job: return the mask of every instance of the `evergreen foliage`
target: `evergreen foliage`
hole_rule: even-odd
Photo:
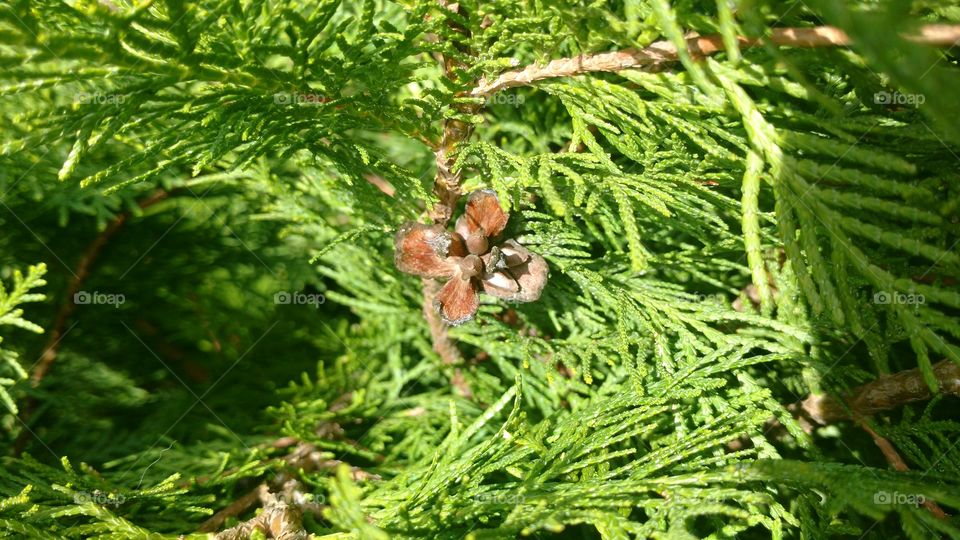
[[[30,290],[46,284],[43,279],[46,269],[44,264],[29,267],[26,277],[19,271],[14,271],[12,288],[8,291],[0,284],[0,325],[14,326],[34,332],[43,332],[42,327],[23,318],[23,308],[18,306],[25,303],[43,301],[44,295],[36,293],[31,293]],[[29,376],[21,364],[16,351],[0,349],[0,365],[4,376],[0,378],[0,397],[8,412],[14,414],[18,413],[18,408],[6,388]],[[4,421],[8,430],[13,426]]]
[[[282,0],[0,0],[0,397],[6,454],[0,465],[0,538],[207,538],[281,506],[256,498],[261,485],[303,514],[303,532],[325,539],[666,538],[960,538],[960,425],[956,389],[938,379],[933,366],[943,358],[960,365],[960,142],[957,51],[912,40],[923,25],[960,25],[960,2],[893,1],[505,0],[286,1]],[[394,231],[405,221],[422,221],[439,199],[433,188],[443,143],[461,122],[472,127],[452,154],[463,192],[493,188],[511,217],[504,234],[546,258],[552,272],[539,301],[517,305],[484,295],[475,321],[447,330],[462,358],[442,358],[424,304],[424,284],[394,267]],[[813,426],[800,412],[807,395],[839,399],[859,385],[915,367],[935,398],[895,405],[878,414]],[[644,48],[664,40],[677,48],[676,62],[542,79],[486,95],[471,94],[481,80],[555,59]],[[837,25],[852,46],[780,47],[768,40],[774,29]],[[720,36],[723,50],[710,56],[689,48],[691,35]],[[37,377],[34,362],[53,354],[49,370]]]

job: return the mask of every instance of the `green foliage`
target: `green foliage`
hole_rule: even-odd
[[[37,333],[43,333],[43,328],[23,318],[23,308],[19,307],[23,303],[43,301],[46,297],[42,294],[31,293],[30,290],[47,284],[42,278],[46,272],[46,267],[42,263],[28,268],[26,277],[18,270],[13,273],[13,287],[9,291],[0,282],[0,325],[13,326]],[[7,410],[2,417],[6,428],[10,430],[7,413],[15,415],[19,412],[14,400],[6,388],[21,380],[27,379],[28,375],[18,358],[18,352],[4,348],[0,348],[0,399]],[[0,337],[0,345],[4,339]]]
[[[0,523],[6,533],[31,538],[38,538],[53,535],[65,537],[113,537],[136,538],[160,537],[124,518],[124,514],[150,509],[155,512],[155,521],[146,526],[159,528],[180,522],[184,516],[178,515],[184,511],[196,515],[210,512],[196,504],[210,501],[210,497],[186,495],[187,490],[177,486],[179,475],[174,475],[152,486],[122,491],[84,464],[79,472],[63,457],[61,470],[45,466],[30,458],[18,459],[17,470],[3,478],[4,490],[27,484],[17,495],[0,500],[0,506],[8,516],[16,515],[29,516],[27,521],[5,518]]]
[[[434,0],[13,1],[0,3],[0,274],[0,323],[49,332],[62,299],[37,295],[45,265],[15,270],[45,260],[52,292],[72,289],[124,296],[123,303],[73,305],[49,372],[36,387],[25,380],[45,342],[24,332],[6,334],[0,354],[0,397],[10,412],[30,401],[30,414],[4,416],[3,435],[12,452],[0,465],[0,537],[128,538],[202,536],[201,524],[264,484],[304,510],[303,527],[316,538],[691,538],[960,537],[956,518],[938,519],[925,500],[952,516],[960,510],[956,396],[944,396],[873,416],[869,425],[897,448],[911,471],[893,471],[873,441],[854,421],[814,427],[795,417],[797,403],[813,392],[837,396],[882,375],[918,367],[930,389],[940,390],[931,366],[945,357],[960,364],[960,276],[956,52],[901,38],[924,23],[960,23],[957,2],[514,1],[461,1],[453,12]],[[477,320],[449,331],[463,359],[449,363],[438,354],[423,309],[422,282],[394,268],[393,232],[434,204],[435,151],[451,119],[474,127],[453,155],[464,189],[493,188],[511,217],[505,234],[546,258],[552,271],[540,301],[515,305],[483,295]],[[484,98],[468,97],[479,78],[564,57],[644,47],[660,39],[674,42],[679,60],[652,68],[548,78]],[[736,36],[766,37],[774,27],[839,26],[855,41],[847,48],[744,46]],[[686,49],[689,33],[720,35],[724,51],[705,59]],[[215,519],[219,531],[252,518],[259,500]]]

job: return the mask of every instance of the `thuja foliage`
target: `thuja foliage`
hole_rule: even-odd
[[[0,284],[0,324],[19,327],[34,332],[43,332],[42,327],[23,318],[23,309],[20,304],[44,300],[44,295],[30,292],[31,289],[44,285],[43,276],[46,270],[44,264],[30,267],[26,276],[19,271],[14,271],[13,284],[11,290],[7,290]],[[0,380],[0,397],[7,409],[6,413],[16,414],[18,410],[17,405],[11,397],[6,387],[13,385],[20,379],[26,379],[28,375],[20,361],[16,351],[4,349],[0,349],[0,359],[3,363],[3,371],[4,375]],[[13,426],[7,425],[7,429]]]
[[[955,396],[941,395],[819,425],[799,416],[808,394],[841,400],[848,391],[889,374],[914,369],[931,394],[950,392],[933,367],[943,360],[960,364],[959,76],[956,51],[916,39],[927,26],[960,24],[960,3],[913,1],[494,1],[2,0],[0,7],[0,394],[6,455],[0,466],[0,536],[9,537],[115,538],[240,537],[391,538],[697,538],[960,537],[960,423]],[[438,325],[423,283],[394,266],[394,233],[404,221],[424,221],[438,202],[435,179],[459,181],[459,190],[494,189],[510,219],[504,234],[546,258],[551,273],[538,302],[518,304],[483,295],[476,319],[455,329]],[[472,91],[501,74],[563,58],[642,49],[671,45],[676,55],[650,65],[537,78],[486,93]],[[771,42],[777,28],[841,28],[849,40],[815,47]],[[719,36],[716,55],[690,50],[688,37]],[[251,532],[244,524],[286,509],[292,514]]]

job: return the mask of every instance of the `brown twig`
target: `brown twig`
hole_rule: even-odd
[[[299,442],[294,450],[283,459],[289,465],[289,469],[299,473],[326,470],[333,470],[344,464],[342,460],[328,458],[326,453],[309,443]],[[352,480],[357,481],[381,480],[380,476],[374,473],[370,473],[356,466],[349,467]],[[286,483],[292,478],[285,473],[281,473],[275,482],[281,485]]]
[[[892,442],[879,434],[868,425],[867,417],[881,411],[891,409],[913,402],[927,400],[934,396],[919,370],[915,368],[890,375],[883,376],[852,391],[849,398],[841,400],[830,396],[813,394],[803,401],[802,409],[806,416],[821,424],[850,419],[854,420],[862,429],[868,433],[887,461],[896,470],[902,472],[910,469],[896,449]],[[948,360],[944,360],[932,367],[941,392],[960,395],[960,367]],[[923,505],[934,515],[939,518],[946,518],[947,514],[933,500],[924,500]]]
[[[434,184],[434,193],[440,201],[429,212],[430,218],[436,223],[444,226],[449,222],[461,194],[461,172],[454,170],[456,150],[460,143],[468,139],[473,131],[473,125],[458,119],[449,118],[443,121],[441,140],[436,147],[435,154],[436,173]],[[465,67],[457,59],[447,55],[440,55],[445,76],[454,81],[457,70]],[[441,6],[454,13],[460,13],[460,4],[440,0]],[[479,106],[468,104],[457,105],[458,112],[469,114],[478,110]],[[451,22],[453,31],[467,35],[468,30]]]
[[[334,469],[342,464],[342,461],[325,457],[328,455],[316,446],[292,436],[284,436],[270,441],[258,444],[254,448],[259,451],[282,450],[293,447],[288,453],[277,460],[290,470],[281,472],[269,483],[268,487],[277,488],[293,478],[289,472],[294,471],[298,473]],[[323,439],[336,439],[356,448],[364,449],[357,441],[345,437],[344,431],[338,422],[324,421],[319,423],[315,431],[316,435]],[[203,485],[218,478],[228,477],[239,471],[241,467],[234,467],[213,475],[202,475],[180,483],[181,487],[189,488],[195,485]],[[357,467],[350,467],[352,478],[357,481],[366,480],[380,480],[379,475],[367,472]],[[352,398],[352,392],[347,392],[332,402],[327,411],[335,412],[347,406]],[[371,458],[374,462],[383,462],[384,456],[374,453]]]
[[[455,391],[462,397],[469,400],[473,400],[474,395],[467,379],[463,374],[460,368],[456,368],[452,377],[451,378],[451,383]]]
[[[69,283],[60,304],[39,359],[31,373],[31,385],[36,389],[48,372],[56,359],[64,336],[66,324],[75,310],[77,305],[74,298],[90,274],[93,265],[107,243],[129,220],[132,215],[131,211],[125,211],[116,216],[95,238],[84,251],[73,273],[73,278]],[[167,190],[160,189],[136,203],[141,211],[167,198],[169,194]],[[36,408],[36,399],[28,397],[20,415],[21,422],[26,425]],[[29,430],[23,430],[14,443],[14,454],[22,453],[29,438]]]
[[[434,223],[445,226],[449,223],[461,194],[461,172],[454,170],[456,149],[461,143],[469,138],[473,131],[473,125],[457,119],[446,119],[443,123],[441,141],[436,145],[435,156],[436,171],[433,190],[439,201],[427,214]],[[442,321],[434,306],[436,295],[440,287],[433,279],[423,278],[423,312],[429,326],[434,350],[438,353],[445,364],[460,363],[462,357],[453,340],[449,337],[447,325]],[[441,56],[445,76],[453,80],[457,69],[462,67],[457,60],[448,56]],[[453,12],[459,12],[460,5],[441,0],[440,5]],[[478,107],[474,105],[460,105],[458,111],[467,114],[477,111]],[[466,29],[456,26],[454,30],[466,34]]]
[[[317,471],[330,471],[344,465],[344,461],[328,458],[329,454],[313,445],[291,437],[283,437],[259,446],[259,448],[293,449],[279,460],[285,465],[274,477],[217,512],[198,528],[198,532],[216,532],[227,519],[240,516],[248,511],[259,498],[265,508],[261,514],[236,526],[218,533],[216,538],[229,540],[247,538],[256,529],[268,534],[268,538],[301,538],[303,533],[301,522],[302,515],[307,512],[321,517],[324,504],[306,491],[298,476],[302,474]],[[367,472],[359,467],[349,466],[352,480],[359,482],[382,480],[379,475]],[[203,483],[210,480],[197,478],[196,483]],[[319,429],[330,429],[324,425]]]
[[[902,472],[910,470],[906,463],[895,449],[890,441],[876,433],[868,424],[864,418],[859,417],[855,420],[857,424],[869,434],[881,451],[888,463],[897,471]]]
[[[890,441],[873,430],[864,418],[858,416],[855,420],[861,428],[867,432],[881,451],[888,463],[896,470],[900,472],[905,472],[910,469]],[[923,504],[927,509],[937,517],[943,519],[948,516],[944,511],[935,501],[924,499]]]
[[[205,532],[209,533],[218,531],[227,519],[239,516],[245,512],[262,497],[262,491],[267,489],[266,484],[261,484],[253,490],[216,513],[208,519],[198,528],[198,532]]]
[[[934,396],[918,367],[893,374],[882,376],[871,382],[854,389],[839,399],[826,394],[811,394],[801,402],[790,405],[788,409],[797,414],[806,432],[812,432],[813,426],[810,421],[825,425],[836,421],[868,417],[878,412],[895,408],[913,402],[929,400]],[[960,395],[960,366],[948,360],[943,360],[933,366],[933,374],[941,393]],[[733,308],[741,313],[751,304],[756,311],[760,306],[759,295],[755,286],[750,283],[733,303]],[[776,260],[781,269],[785,261],[785,252],[778,250]],[[768,280],[772,291],[778,294],[778,287],[772,275],[768,273]],[[774,426],[779,422],[772,418]]]
[[[809,434],[813,429],[812,420],[824,425],[832,422],[851,419],[868,433],[886,460],[898,472],[908,471],[909,467],[897,451],[892,442],[872,429],[867,420],[868,416],[880,411],[891,409],[911,402],[929,399],[933,397],[917,368],[891,375],[883,376],[854,390],[847,406],[831,396],[811,394],[802,404],[798,420],[803,430]],[[960,367],[947,360],[934,365],[934,372],[943,393],[960,394]],[[923,504],[935,517],[943,519],[949,517],[938,504],[931,500],[924,500]],[[775,428],[782,429],[782,424],[775,418],[770,418],[765,433]],[[727,444],[731,450],[739,450],[745,443],[745,439],[738,439]],[[795,404],[786,408],[797,415],[797,408]]]
[[[434,222],[445,226],[449,222],[461,194],[461,171],[454,171],[455,157],[455,152],[458,145],[470,137],[473,130],[473,125],[454,119],[444,120],[443,133],[441,141],[435,152],[436,173],[434,185],[434,193],[439,199],[438,203],[430,210],[429,215]]]
[[[851,397],[843,402],[828,395],[812,394],[803,401],[798,421],[803,430],[808,434],[813,431],[812,420],[824,425],[834,421],[852,419],[869,434],[889,464],[897,471],[903,472],[910,469],[891,441],[880,435],[869,426],[867,416],[912,402],[930,399],[932,395],[918,368],[891,375],[883,376],[852,391]],[[960,395],[960,366],[945,360],[934,366],[934,373],[941,391]],[[755,286],[751,284],[744,291],[740,298],[745,296],[753,305],[755,309],[759,309],[760,300]],[[935,517],[946,518],[947,514],[933,500],[925,500],[923,504]],[[775,417],[767,421],[770,426],[765,431],[782,426]],[[733,451],[743,446],[743,440],[735,440],[728,445]],[[740,312],[746,309],[739,297],[733,308]],[[776,285],[768,273],[772,290],[777,291]],[[796,414],[797,408],[794,404],[787,408]]]
[[[530,85],[540,80],[578,75],[593,72],[615,72],[632,68],[653,68],[679,60],[677,47],[671,41],[658,41],[643,49],[629,49],[613,52],[582,55],[554,60],[544,65],[531,65],[519,70],[503,73],[491,80],[484,79],[470,92],[473,97],[487,97],[506,88]],[[763,44],[766,39],[773,45],[804,48],[845,46],[851,43],[850,37],[841,29],[829,25],[810,28],[775,28],[767,38],[750,38],[741,36],[737,38],[741,48],[750,48]],[[914,42],[937,46],[951,46],[960,42],[960,25],[931,24],[923,26],[917,32],[903,37]],[[723,39],[718,35],[692,37],[686,40],[686,46],[694,57],[708,56],[724,50]]]
[[[842,401],[827,395],[812,394],[802,402],[802,410],[813,420],[821,424],[826,424],[840,420],[851,419],[851,414],[869,416],[881,411],[891,409],[909,403],[931,399],[933,395],[918,368],[883,376],[852,391],[849,396]],[[948,394],[960,395],[960,366],[948,360],[943,360],[932,367],[941,392]]]

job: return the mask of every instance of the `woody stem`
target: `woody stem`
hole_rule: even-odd
[[[530,86],[541,80],[572,76],[596,72],[616,72],[628,69],[653,69],[679,59],[679,52],[675,44],[669,41],[658,41],[642,49],[625,49],[618,51],[581,55],[553,60],[545,64],[532,64],[521,69],[505,72],[492,79],[482,79],[470,94],[475,97],[488,97],[502,90],[522,86]],[[838,47],[851,45],[852,39],[842,30],[832,26],[797,28],[774,28],[766,38],[736,37],[740,49],[756,47],[768,42],[776,46],[804,48],[819,47]],[[931,24],[920,27],[917,31],[901,36],[906,40],[931,46],[950,47],[960,42],[960,25]],[[686,47],[695,58],[702,58],[725,50],[721,35],[693,36],[686,40]]]
[[[423,294],[424,298],[423,311],[429,326],[434,350],[441,358],[444,363],[449,365],[461,363],[462,357],[455,343],[449,336],[446,325],[440,318],[434,305],[435,298],[441,286],[435,279],[423,278]]]
[[[468,139],[474,130],[472,125],[457,119],[445,119],[443,125],[443,131],[440,143],[436,147],[435,154],[436,172],[433,190],[439,201],[429,212],[429,216],[435,223],[445,227],[449,223],[461,194],[461,173],[454,170],[456,150],[459,144]],[[436,295],[439,290],[439,285],[435,280],[423,278],[423,311],[430,329],[434,349],[441,357],[445,364],[460,363],[462,357],[455,343],[449,336],[446,325],[441,319],[434,306]],[[455,70],[460,67],[455,59],[447,56],[442,58],[445,75],[453,80]],[[458,4],[451,4],[445,0],[440,0],[440,4],[445,8],[455,12],[460,9]],[[458,27],[456,31],[465,32],[467,30]]]

